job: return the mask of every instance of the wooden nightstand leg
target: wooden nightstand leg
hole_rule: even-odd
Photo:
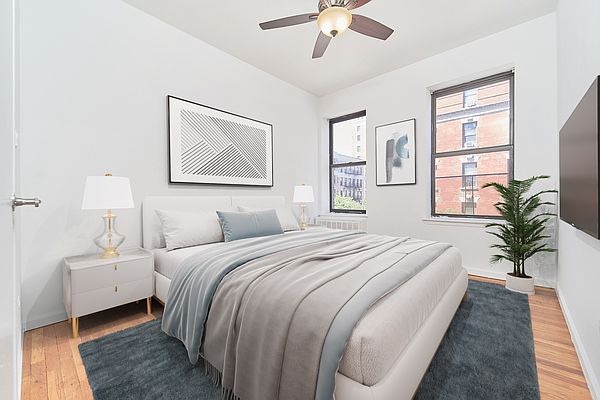
[[[78,336],[79,325],[78,327],[79,320],[78,317],[74,317],[73,319],[72,317],[72,330],[73,338],[77,338]]]
[[[468,293],[466,290],[463,296],[462,301],[463,303],[467,302],[468,298]]]
[[[152,314],[152,298],[150,297],[148,298],[147,299],[147,314],[150,315]]]

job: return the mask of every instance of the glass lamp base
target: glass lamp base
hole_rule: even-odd
[[[103,216],[105,228],[102,234],[94,239],[96,245],[103,250],[102,254],[99,256],[102,258],[112,258],[120,256],[117,249],[124,241],[125,237],[116,231],[115,224],[116,216],[112,214],[109,209],[107,213]]]
[[[104,259],[108,258],[112,258],[117,257],[120,255],[117,250],[117,249],[113,247],[114,248],[110,248],[104,249],[104,250],[100,256],[100,257]]]
[[[300,230],[306,230],[308,226],[308,218],[305,212],[306,204],[302,203],[300,205],[301,210],[301,214],[299,224]]]

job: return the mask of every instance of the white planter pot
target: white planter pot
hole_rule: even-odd
[[[507,289],[512,291],[526,294],[531,295],[535,294],[534,283],[534,278],[523,278],[515,277],[511,275],[507,274],[506,277],[506,282],[505,286]]]

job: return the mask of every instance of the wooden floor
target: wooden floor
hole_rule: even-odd
[[[92,395],[78,349],[80,343],[160,317],[163,308],[154,301],[153,316],[146,315],[145,302],[142,302],[80,318],[80,337],[75,339],[71,338],[71,328],[67,321],[26,332],[24,345],[23,364],[22,398],[35,400],[52,399],[92,399]],[[529,297],[538,374],[542,399],[563,399],[574,400],[591,398],[561,310],[554,289],[536,288],[536,294]],[[472,277],[472,279],[494,283],[503,283],[491,279]]]
[[[536,294],[529,297],[535,350],[539,384],[542,399],[562,399],[569,400],[592,399],[584,376],[554,289],[536,287]],[[490,279],[472,276],[469,278],[486,282],[502,284],[504,282]]]

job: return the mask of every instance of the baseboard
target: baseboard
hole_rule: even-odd
[[[473,275],[487,278],[496,279],[504,281],[506,280],[504,272],[499,272],[474,268],[469,267],[465,266],[465,268],[467,271],[469,275]]]
[[[558,285],[557,284],[556,291],[557,297],[564,316],[577,354],[592,397],[595,400],[600,400],[600,384],[592,369],[590,360],[582,344],[582,342],[575,325],[567,304]]]
[[[23,329],[26,331],[53,324],[56,323],[67,320],[67,315],[64,311],[59,313],[49,314],[34,318],[30,318],[23,322]]]
[[[505,281],[506,277],[505,278],[506,273],[504,272],[487,270],[468,267],[465,266],[465,268],[469,274],[477,276]],[[542,287],[553,288],[555,287],[554,283],[543,279],[535,278],[535,285]]]

